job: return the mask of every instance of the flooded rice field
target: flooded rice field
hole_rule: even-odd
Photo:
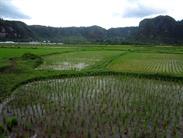
[[[18,125],[11,131],[10,135],[15,136],[23,135],[21,136],[48,137],[79,138],[100,137],[98,138],[144,137],[152,138],[157,137],[182,137],[183,129],[183,85],[177,82],[173,82],[124,76],[114,76],[111,75],[107,76],[102,76],[80,77],[43,80],[28,83],[17,88],[14,92],[14,97],[1,109],[3,116],[15,116],[18,121]]]

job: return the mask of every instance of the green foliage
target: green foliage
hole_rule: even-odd
[[[24,54],[23,54],[21,58],[24,60],[30,61],[30,60],[35,62],[34,65],[34,67],[36,67],[41,64],[43,63],[43,61],[42,57],[31,53],[26,53]]]
[[[1,123],[0,126],[0,136],[4,135],[5,133],[5,129],[3,125]]]
[[[31,53],[26,53],[22,55],[22,59],[25,60],[34,60],[42,57]]]
[[[5,119],[5,123],[7,127],[8,131],[10,131],[11,132],[14,126],[15,128],[18,124],[17,118],[13,116],[14,117],[6,117]]]

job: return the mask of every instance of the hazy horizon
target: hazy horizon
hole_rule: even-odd
[[[19,20],[24,22],[29,25],[40,25],[56,27],[86,27],[96,25],[102,27],[106,29],[120,27],[138,26],[140,21],[145,18],[152,18],[159,15],[168,15],[178,20],[182,20],[183,7],[182,9],[183,2],[180,0],[164,0],[160,1],[156,0],[145,0],[100,0],[101,1],[93,0],[76,0],[78,1],[70,0],[0,0],[0,17],[4,19],[11,20]]]

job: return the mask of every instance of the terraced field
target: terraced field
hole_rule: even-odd
[[[181,54],[172,54],[154,53],[130,53],[120,57],[109,65],[108,66],[109,69],[116,71],[128,72],[145,73],[149,73],[153,74],[158,73],[158,74],[175,75],[183,75],[183,55]]]

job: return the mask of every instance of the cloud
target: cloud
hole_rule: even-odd
[[[11,0],[0,0],[0,17],[2,18],[17,19],[30,19],[30,17],[22,13],[17,7],[13,5]]]
[[[34,24],[38,24],[42,25],[59,27],[78,26],[87,26],[98,25],[107,28],[116,27],[133,26],[137,26],[142,19],[147,18],[152,18],[158,15],[169,15],[173,17],[177,20],[183,20],[183,14],[182,16],[183,10],[182,6],[183,4],[183,0],[0,0],[0,17],[11,19],[15,19],[20,20],[30,25]],[[26,16],[26,15],[30,15],[31,19]]]
[[[139,4],[134,5],[136,6],[130,7],[129,7],[124,11],[123,16],[125,18],[141,18],[153,15],[162,14],[163,14],[167,11],[160,9],[158,9],[143,5]]]

